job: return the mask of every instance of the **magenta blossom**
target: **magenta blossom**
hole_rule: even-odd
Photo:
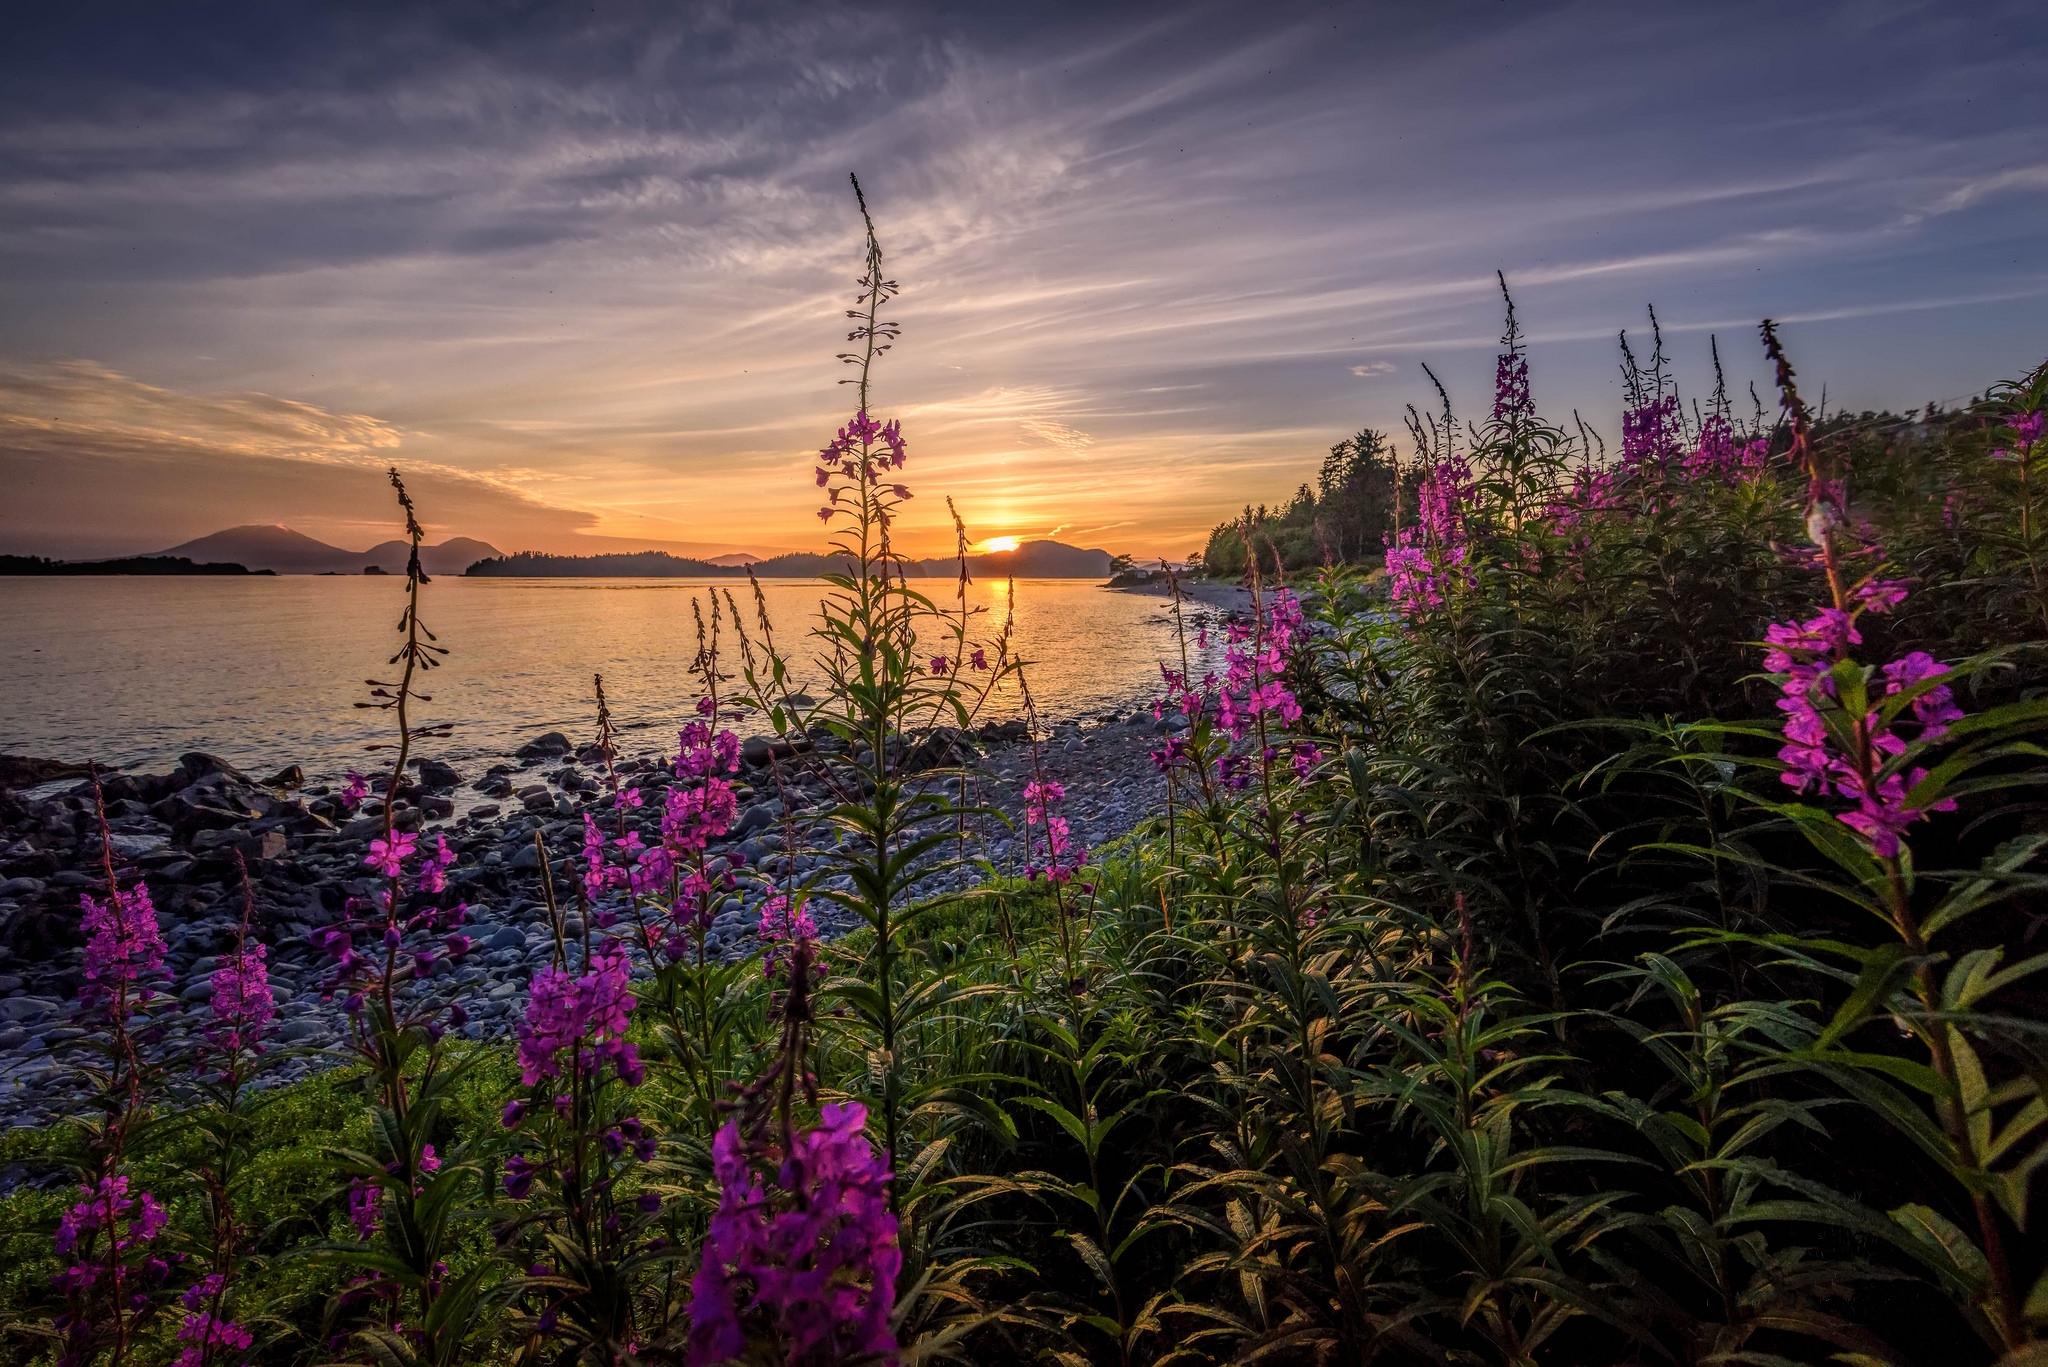
[[[162,970],[165,948],[147,886],[139,883],[125,892],[117,887],[104,905],[88,895],[80,897],[83,913],[81,927],[86,937],[80,1002],[89,1003],[113,992],[115,983],[131,983]]]
[[[367,780],[360,774],[352,770],[346,774],[346,784],[341,796],[343,805],[348,809],[352,810],[363,802],[369,791]]]
[[[1057,810],[1066,796],[1063,784],[1048,780],[1028,782],[1024,791],[1027,862],[1027,877],[1034,879],[1042,872],[1051,883],[1063,883],[1071,879],[1075,871],[1088,861],[1088,849],[1073,839],[1068,821]],[[1035,857],[1042,848],[1046,863],[1042,869],[1036,864]]]
[[[385,878],[396,878],[400,876],[403,861],[415,852],[418,836],[405,832],[394,832],[390,840],[374,838],[362,863],[373,868]]]
[[[218,1047],[231,1051],[256,1047],[276,1014],[265,963],[266,947],[259,943],[222,958],[211,977],[211,1009],[213,1024],[207,1035]]]
[[[1856,805],[1839,818],[1866,838],[1878,858],[1897,856],[1903,832],[1927,813],[1906,803],[1907,793],[1928,775],[1924,767],[1895,768],[1892,763],[1907,752],[1908,744],[1874,708],[1846,720],[1848,744],[1829,725],[1830,715],[1840,718],[1841,708],[1833,670],[1862,639],[1851,612],[1827,607],[1807,622],[1773,624],[1767,628],[1765,667],[1781,677],[1784,745],[1777,756],[1786,765],[1780,780],[1800,792],[1834,796]],[[1915,695],[1910,707],[1922,741],[1939,740],[1962,714],[1946,684],[1937,682]],[[1923,652],[1913,652],[1877,670],[1888,697],[1947,676],[1948,670]],[[1855,595],[1870,611],[1883,611],[1904,600],[1904,585],[1873,580],[1859,587]],[[1952,798],[1933,803],[1931,811],[1954,810]]]
[[[786,954],[802,943],[815,943],[818,929],[809,914],[807,904],[798,903],[793,906],[788,896],[776,894],[762,905],[758,936],[764,947],[764,973],[771,978],[777,977]]]
[[[773,1334],[781,1343],[780,1360],[809,1364],[894,1354],[898,1345],[889,1324],[902,1262],[896,1217],[888,1210],[889,1167],[864,1136],[865,1109],[851,1104],[823,1106],[818,1126],[799,1135],[768,1181],[757,1171],[736,1122],[726,1124],[713,1143],[714,1171],[721,1188],[720,1204],[708,1227],[700,1268],[692,1284],[691,1325],[687,1364],[704,1367],[744,1354],[753,1333]]]
[[[636,1003],[629,990],[631,970],[623,944],[604,942],[593,949],[587,971],[577,977],[553,968],[543,970],[532,979],[526,1018],[520,1027],[518,1051],[524,1085],[537,1085],[543,1078],[561,1076],[566,1053],[578,1068],[594,1068],[609,1060],[626,1084],[636,1087],[644,1076],[635,1046],[625,1039],[628,1017]]]

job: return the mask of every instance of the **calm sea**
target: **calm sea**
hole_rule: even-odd
[[[161,771],[187,750],[208,750],[261,775],[297,762],[317,781],[365,764],[365,743],[388,735],[389,715],[355,709],[367,678],[386,678],[405,586],[396,578],[287,576],[274,578],[0,578],[1,752]],[[517,580],[443,577],[423,589],[422,618],[452,653],[427,681],[422,719],[452,723],[451,737],[424,743],[422,752],[455,762],[502,756],[539,733],[558,729],[580,743],[594,733],[591,675],[600,671],[627,749],[673,748],[673,728],[688,717],[695,683],[685,670],[697,644],[691,606],[715,586],[675,580]],[[1158,661],[1178,654],[1165,600],[1074,581],[1023,581],[1016,584],[1015,635],[1041,715],[1064,719],[1128,706],[1158,690]],[[806,638],[828,586],[807,579],[763,584],[779,645],[800,658],[799,678],[816,678]],[[998,581],[970,588],[979,634],[991,638],[1009,609],[1007,585]],[[732,591],[754,624],[744,580],[715,585]],[[950,603],[953,584],[933,579],[926,591]],[[994,715],[1015,715],[1017,698],[1000,698]]]

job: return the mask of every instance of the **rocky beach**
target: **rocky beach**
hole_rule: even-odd
[[[109,844],[122,884],[146,883],[167,945],[165,992],[182,1010],[153,1013],[164,1029],[155,1047],[171,1053],[200,1030],[216,957],[233,949],[245,914],[240,869],[247,865],[253,911],[249,934],[266,945],[284,1044],[300,1052],[272,1076],[286,1081],[332,1063],[345,1018],[319,989],[327,964],[315,936],[376,884],[364,854],[384,828],[378,775],[366,802],[352,808],[337,789],[306,782],[295,764],[257,778],[208,753],[189,752],[167,773],[100,771]],[[478,1039],[509,1033],[524,1002],[527,980],[552,954],[542,875],[543,849],[553,889],[575,923],[586,815],[614,834],[619,820],[608,783],[641,790],[645,805],[626,812],[626,825],[656,839],[672,753],[639,739],[618,745],[608,767],[601,749],[549,731],[495,762],[456,767],[427,755],[411,761],[393,803],[393,826],[449,843],[448,902],[463,901],[473,950],[452,972],[468,1006],[467,1034]],[[60,1110],[57,1055],[83,1032],[72,1022],[81,964],[80,896],[104,893],[102,837],[89,774],[83,764],[0,756],[0,1125],[42,1125]],[[1133,697],[1127,707],[1040,723],[1035,738],[1022,720],[993,721],[969,732],[942,731],[908,762],[965,804],[1003,811],[1011,826],[985,817],[964,825],[965,852],[1001,875],[1023,873],[1022,790],[1035,774],[1064,785],[1074,838],[1095,849],[1126,834],[1158,805],[1163,791],[1149,754],[1185,717],[1155,717],[1148,699]],[[790,742],[754,737],[743,745],[737,821],[709,850],[726,866],[801,884],[823,878],[816,849],[834,838],[828,771],[846,747],[819,728]],[[721,906],[706,943],[729,958],[752,952],[763,891],[745,878]],[[1242,592],[1216,585],[1189,603],[1190,628],[1216,624]],[[812,911],[828,938],[850,929],[838,907],[820,899]]]

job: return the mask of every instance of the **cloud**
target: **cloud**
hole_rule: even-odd
[[[1398,369],[1393,363],[1386,361],[1377,361],[1368,363],[1354,365],[1349,368],[1352,375],[1364,378],[1392,374]]]

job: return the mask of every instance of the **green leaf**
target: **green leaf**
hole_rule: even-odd
[[[1908,1236],[1911,1244],[1918,1249],[1922,1260],[1941,1273],[1945,1280],[1969,1289],[1973,1294],[1981,1293],[1990,1281],[1989,1265],[1983,1254],[1962,1230],[1944,1216],[1924,1205],[1906,1204],[1889,1212],[1890,1216]]]

